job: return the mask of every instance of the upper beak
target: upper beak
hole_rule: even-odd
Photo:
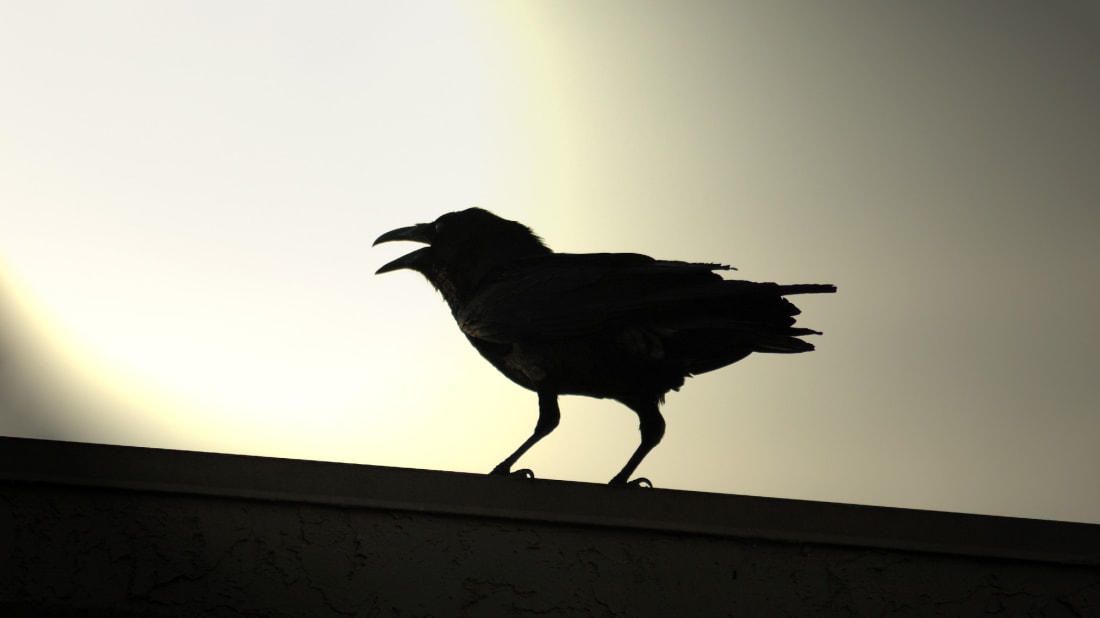
[[[379,236],[371,246],[390,241],[411,241],[425,243],[430,245],[434,237],[434,224],[418,224],[417,225],[394,229]],[[424,247],[396,259],[384,265],[375,272],[379,274],[405,268],[420,270],[417,266],[421,260],[425,258],[429,247]]]
[[[430,244],[434,239],[434,228],[433,224],[422,223],[416,225],[395,229],[385,233],[380,236],[374,241],[372,247],[385,242],[398,241],[412,241]]]

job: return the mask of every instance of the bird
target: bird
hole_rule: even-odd
[[[625,405],[639,417],[640,443],[620,472],[610,480],[610,485],[654,486],[646,477],[630,480],[639,465],[664,436],[666,424],[659,408],[668,392],[679,390],[686,378],[722,368],[756,353],[803,353],[815,347],[800,337],[822,333],[793,325],[800,310],[784,296],[836,292],[835,284],[783,284],[727,279],[718,273],[736,269],[724,264],[661,260],[637,253],[555,253],[530,228],[479,207],[439,215],[435,221],[398,228],[380,235],[372,245],[407,240],[425,245],[378,268],[376,275],[404,269],[419,272],[441,294],[463,334],[479,353],[510,380],[538,395],[538,418],[533,432],[519,447],[490,471],[492,475],[534,476],[529,469],[512,470],[521,457],[560,424],[559,395],[574,395],[610,399]]]

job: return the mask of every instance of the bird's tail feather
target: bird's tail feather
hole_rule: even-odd
[[[809,294],[816,293],[834,293],[838,290],[834,284],[791,284],[789,285],[782,285],[778,286],[781,295]]]

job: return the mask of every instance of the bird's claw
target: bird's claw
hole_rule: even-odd
[[[653,488],[654,486],[648,478],[640,477],[630,481],[614,479],[609,483],[611,485],[640,487],[641,488]]]
[[[499,468],[494,468],[490,473],[490,475],[505,476],[517,477],[527,479],[534,479],[535,476],[532,470],[526,468],[512,471],[507,469]]]

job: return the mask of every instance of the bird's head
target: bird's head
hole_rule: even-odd
[[[378,237],[373,244],[395,241],[412,241],[427,245],[385,264],[377,270],[376,275],[402,269],[410,269],[421,273],[437,288],[452,305],[468,296],[487,273],[500,266],[517,259],[551,252],[530,229],[517,222],[501,218],[486,210],[477,207],[445,214],[430,223],[422,223],[389,231]]]

